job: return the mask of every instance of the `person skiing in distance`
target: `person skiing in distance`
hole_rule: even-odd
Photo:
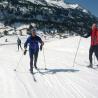
[[[17,42],[18,50],[18,52],[20,47],[22,51],[21,40],[18,36]]]
[[[7,38],[6,37],[5,42],[8,42]]]
[[[31,35],[29,36],[24,44],[24,56],[26,54],[27,50],[27,46],[29,43],[29,49],[30,63],[30,72],[33,73],[33,66],[34,66],[36,70],[37,68],[37,62],[39,50],[39,42],[40,44],[40,50],[42,50],[42,48],[44,44],[44,43],[40,37],[36,35],[36,30],[34,29],[32,30],[31,31]]]
[[[86,38],[90,36],[91,36],[91,45],[89,51],[89,57],[90,65],[87,67],[93,68],[92,57],[92,56],[94,52],[97,59],[98,61],[98,29],[95,23],[92,25],[92,28],[91,33],[87,34],[89,35],[83,36]]]

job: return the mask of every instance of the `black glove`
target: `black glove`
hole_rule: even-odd
[[[90,33],[86,34],[80,36],[86,38],[90,37]]]
[[[40,45],[40,49],[42,52],[42,45]]]
[[[90,36],[83,36],[84,38],[88,38]]]
[[[24,55],[26,55],[27,51],[28,50],[24,50]]]
[[[84,36],[84,38],[88,38],[88,36]]]

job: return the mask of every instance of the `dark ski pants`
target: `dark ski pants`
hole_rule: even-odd
[[[21,44],[18,44],[18,52],[20,47],[22,51],[22,47]]]
[[[33,50],[29,50],[30,60],[30,70],[33,70],[33,66],[36,67],[38,66],[36,66],[37,62],[38,54],[39,51],[34,52]]]
[[[92,64],[92,59],[93,61],[92,56],[94,52],[97,59],[98,61],[98,45],[95,46],[91,46],[89,50],[89,59],[91,66]]]

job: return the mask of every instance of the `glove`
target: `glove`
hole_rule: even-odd
[[[24,55],[26,55],[27,51],[28,50],[24,50]]]
[[[86,38],[86,36],[84,35],[80,35],[81,37]]]
[[[88,38],[88,36],[87,36],[83,36],[81,37]]]
[[[81,35],[81,37],[87,38],[90,37],[90,33],[88,34]]]
[[[42,45],[40,45],[40,51],[42,51]]]
[[[84,36],[84,38],[88,38],[88,36]]]

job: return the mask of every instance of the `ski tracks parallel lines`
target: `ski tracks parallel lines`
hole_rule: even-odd
[[[33,98],[33,97],[36,98],[36,96],[33,92],[33,94],[31,94],[27,86],[24,82],[20,77],[16,71],[16,76],[17,78],[23,86],[27,92],[28,98]],[[33,95],[34,96],[32,96],[32,95]]]

